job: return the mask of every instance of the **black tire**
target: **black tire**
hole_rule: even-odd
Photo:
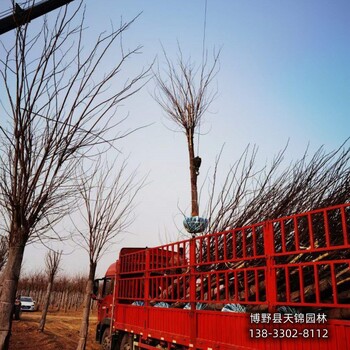
[[[104,331],[102,336],[101,343],[101,350],[111,350],[111,342],[110,329],[108,326]]]
[[[123,335],[121,341],[120,346],[118,350],[132,350],[133,348],[133,334],[127,333]]]

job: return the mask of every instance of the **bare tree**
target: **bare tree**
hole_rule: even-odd
[[[47,314],[50,303],[50,299],[53,287],[54,280],[57,273],[59,269],[60,259],[61,261],[62,252],[50,250],[47,254],[45,260],[46,270],[48,281],[45,299],[43,307],[41,319],[39,325],[39,331],[43,332],[45,327],[46,319]]]
[[[219,54],[214,54],[213,62],[210,66],[206,60],[198,67],[190,61],[185,61],[180,48],[178,62],[174,64],[167,56],[164,50],[163,50],[167,65],[166,69],[166,73],[162,74],[159,69],[155,76],[158,88],[158,92],[155,96],[155,98],[169,119],[174,123],[185,133],[188,149],[190,169],[191,197],[191,216],[199,216],[197,179],[201,162],[201,157],[195,155],[194,135],[199,132],[199,128],[204,115],[217,93],[209,90],[212,80],[216,73],[216,69],[218,64]]]
[[[248,147],[224,177],[223,183],[219,182],[219,156],[217,160],[210,189],[210,199],[208,204],[209,232],[219,232],[233,229],[232,234],[225,242],[218,240],[218,255],[225,256],[225,251],[235,250],[235,256],[261,256],[266,254],[264,239],[257,240],[255,247],[245,245],[240,239],[239,228],[262,222],[312,210],[340,205],[350,201],[350,153],[349,140],[347,140],[337,149],[328,153],[322,146],[312,155],[307,148],[301,159],[293,162],[284,168],[283,160],[286,149],[280,152],[269,165],[257,167],[257,147]],[[346,249],[307,253],[314,243],[317,247],[327,247],[327,235],[323,234],[324,230],[324,219],[316,214],[312,217],[312,226],[315,233],[312,244],[307,220],[299,219],[295,225],[293,220],[286,221],[284,231],[285,239],[279,241],[277,229],[275,236],[276,240],[274,248],[276,252],[296,250],[295,231],[297,226],[299,247],[304,250],[305,254],[287,255],[279,259],[285,263],[300,264],[316,261],[338,260],[335,270],[337,278],[337,292],[343,303],[349,303],[348,282],[350,278],[350,271],[347,262],[350,257],[350,250]],[[332,233],[331,242],[332,246],[344,246],[343,230],[349,230],[349,209],[345,209],[346,217],[345,222],[341,222],[339,209],[329,212],[327,216],[327,225]],[[332,286],[332,275],[329,268],[318,269],[319,286],[324,300],[331,300],[334,293]],[[293,301],[297,301],[301,294],[299,282],[296,278],[298,267],[290,267],[290,294]],[[253,299],[257,293],[264,294],[266,286],[263,280],[257,287],[250,277],[242,294],[247,293]],[[309,277],[305,279],[304,296],[311,299],[315,297],[315,291],[313,279],[314,271],[309,270]],[[277,292],[280,298],[285,293],[286,281],[282,273],[277,273]],[[338,308],[329,311],[329,315],[340,317],[349,317],[349,310]],[[238,259],[230,264],[230,270],[240,269],[247,263]],[[201,253],[204,257],[214,251],[215,241],[208,241],[213,250],[205,248]],[[258,259],[249,262],[249,267],[262,266],[263,262]],[[261,306],[247,306],[247,310],[253,312],[259,310]],[[205,266],[204,269],[212,269],[212,266]],[[208,285],[208,290],[213,286]]]
[[[135,171],[131,173],[127,173],[127,161],[123,161],[118,169],[116,161],[112,166],[108,166],[107,161],[103,167],[101,157],[94,167],[90,177],[81,176],[82,180],[78,186],[83,203],[80,212],[82,219],[85,224],[83,228],[75,226],[80,238],[80,245],[87,251],[89,258],[89,275],[85,291],[83,316],[80,331],[80,337],[77,349],[81,350],[85,349],[87,340],[91,302],[91,297],[94,278],[98,261],[114,241],[115,237],[124,231],[133,221],[132,213],[134,200],[136,195],[144,185],[144,180],[137,181]],[[84,170],[81,173],[86,174]]]
[[[120,132],[120,124],[126,117],[119,118],[116,113],[118,104],[142,88],[147,71],[142,71],[139,75],[123,81],[119,73],[132,57],[139,52],[139,47],[129,51],[122,48],[120,42],[121,34],[127,30],[134,20],[124,23],[109,33],[100,34],[95,41],[89,36],[88,40],[90,49],[85,49],[84,20],[80,3],[79,7],[63,7],[54,19],[44,19],[42,29],[36,34],[29,33],[29,25],[23,25],[16,30],[13,48],[2,46],[0,64],[3,114],[0,129],[2,135],[0,143],[0,204],[4,209],[9,230],[9,250],[8,261],[2,276],[0,302],[0,349],[8,349],[11,325],[12,307],[14,303],[24,250],[28,241],[32,239],[44,239],[46,232],[72,209],[75,191],[73,178],[76,167],[84,157],[93,157],[99,150],[99,146],[107,145],[112,146],[114,141],[127,135],[130,131]],[[113,61],[106,55],[113,52]]]
[[[257,167],[257,147],[247,147],[238,160],[229,170],[225,176],[223,183],[218,183],[220,155],[217,159],[211,182],[207,212],[209,220],[208,231],[216,232],[290,215],[296,213],[344,203],[350,200],[350,170],[349,166],[350,156],[349,139],[337,149],[327,153],[322,146],[313,155],[309,156],[309,149],[306,150],[302,158],[284,167],[283,161],[287,147],[276,156],[268,166]]]

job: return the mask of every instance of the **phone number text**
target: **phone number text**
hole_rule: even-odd
[[[325,338],[323,339],[329,338],[328,329],[324,328],[320,329],[314,329],[306,328],[302,330],[293,328],[282,329],[272,328],[274,329],[256,328],[249,328],[249,334],[250,338],[256,338],[254,339],[261,338]]]

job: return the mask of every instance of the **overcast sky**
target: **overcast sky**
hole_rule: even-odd
[[[199,154],[203,160],[199,180],[200,184],[213,166],[215,158],[224,143],[223,167],[227,167],[234,162],[248,144],[256,144],[259,148],[258,158],[262,165],[269,160],[289,141],[286,161],[300,158],[309,143],[311,152],[322,145],[328,150],[336,149],[349,135],[350,125],[349,112],[350,108],[350,2],[346,0],[287,0],[207,0],[205,47],[210,58],[214,49],[221,49],[219,72],[214,81],[213,87],[218,89],[217,97],[206,114],[199,145]],[[101,261],[97,274],[102,275],[109,264],[117,258],[117,253],[122,246],[155,246],[176,238],[183,218],[180,209],[189,212],[190,206],[189,175],[185,135],[168,130],[172,125],[168,122],[158,104],[153,99],[154,85],[151,80],[142,91],[125,102],[119,113],[130,113],[124,128],[130,129],[147,124],[151,125],[121,141],[118,146],[124,156],[129,156],[130,169],[139,167],[140,176],[148,174],[148,184],[142,191],[137,199],[136,218],[130,229]],[[142,54],[134,57],[125,74],[131,75],[148,66],[157,58],[160,68],[164,67],[161,44],[170,58],[176,58],[178,42],[185,56],[191,57],[194,62],[200,63],[203,49],[205,0],[152,0],[144,1],[86,0],[86,22],[90,35],[118,26],[121,20],[130,20],[141,12],[140,17],[123,36],[124,48],[142,47]],[[75,247],[66,246],[66,252],[74,252],[64,258],[63,268],[67,270],[86,272],[87,255]],[[42,248],[38,245],[27,247],[25,258],[26,270],[39,268],[42,264]],[[1,39],[5,45],[10,44],[12,34],[5,34]],[[0,12],[6,9],[12,1],[2,0],[0,4]],[[205,200],[204,193],[199,207],[204,210]],[[39,19],[32,22],[32,26],[41,25]]]

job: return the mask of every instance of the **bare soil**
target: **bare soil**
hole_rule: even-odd
[[[21,320],[17,321],[14,320],[12,326],[12,334],[10,342],[10,350],[75,350],[79,339],[79,333],[82,311],[72,312],[67,313],[61,312],[49,312],[47,318],[44,332],[39,332],[38,327],[41,316],[41,312],[22,312],[21,316]],[[90,318],[89,335],[86,350],[99,350],[99,345],[95,341],[95,331],[97,322],[97,318],[94,313]]]

